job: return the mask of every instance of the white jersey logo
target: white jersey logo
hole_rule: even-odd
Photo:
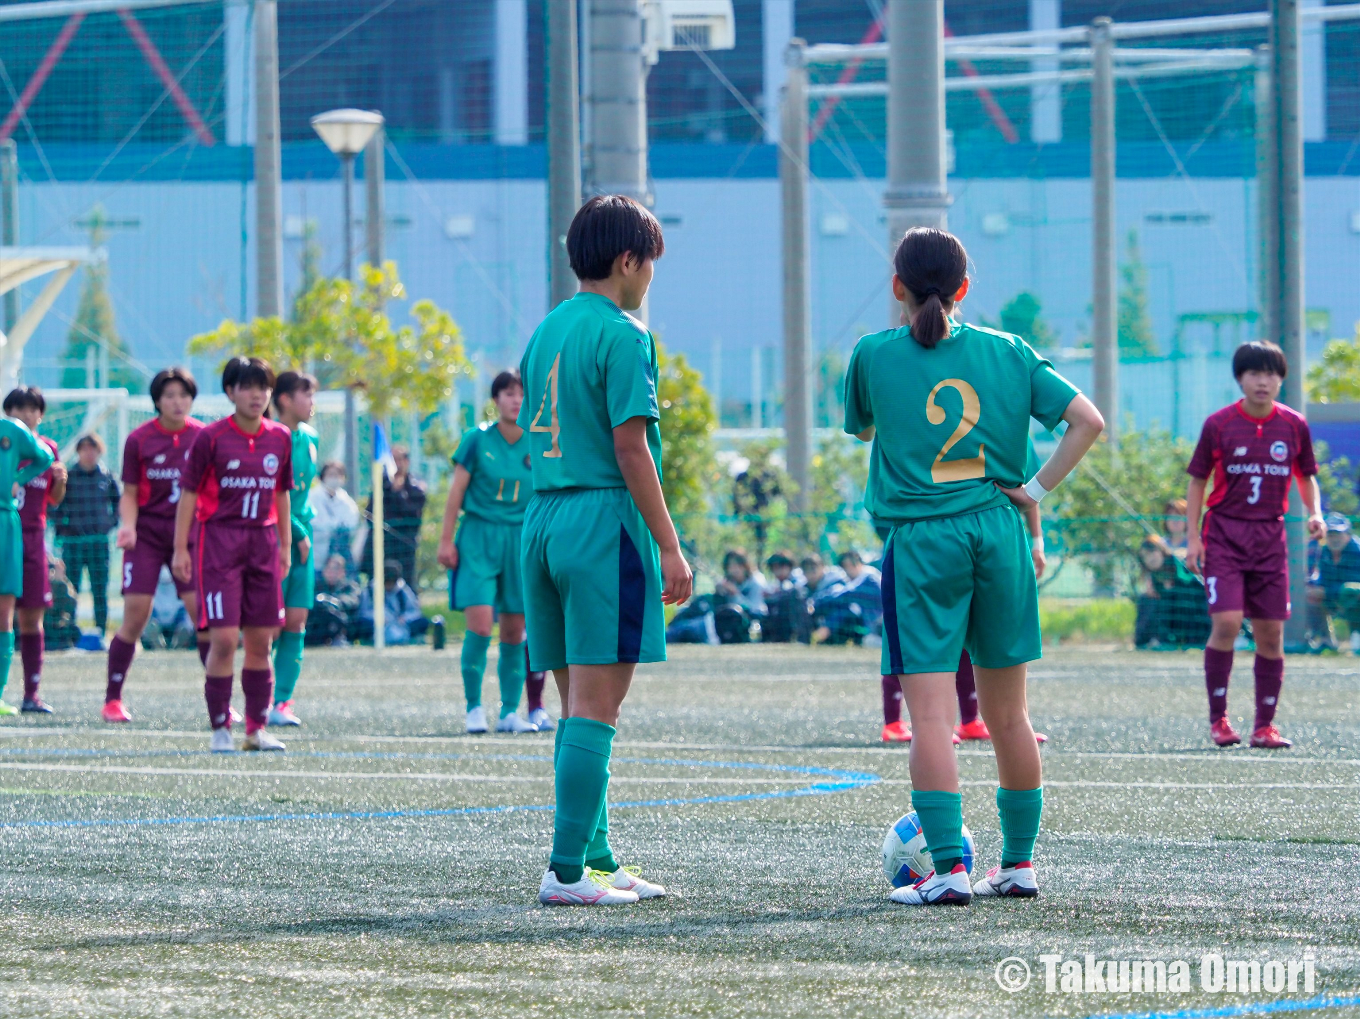
[[[1239,446],[1235,448],[1233,455],[1237,457],[1247,456],[1248,451],[1248,447],[1244,446]]]
[[[1288,445],[1282,440],[1278,440],[1271,444],[1269,452],[1272,458],[1277,462],[1283,462],[1288,459],[1289,452]]]

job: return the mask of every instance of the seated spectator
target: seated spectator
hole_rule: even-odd
[[[1163,537],[1153,535],[1145,539],[1139,548],[1138,555],[1143,574],[1142,591],[1136,596],[1135,646],[1139,648],[1178,647],[1201,647],[1208,638],[1211,624],[1203,585],[1176,556]]]
[[[1352,532],[1350,522],[1343,514],[1329,513],[1326,518],[1327,532],[1323,543],[1309,543],[1309,578],[1307,592],[1309,630],[1313,639],[1326,647],[1335,648],[1331,617],[1340,616],[1350,629],[1350,644],[1353,652],[1360,653],[1360,542]]]
[[[674,618],[667,630],[668,640],[679,643],[742,643],[750,641],[751,622],[763,620],[766,614],[764,577],[752,571],[748,557],[742,549],[727,551],[723,560],[723,576],[716,582],[713,594],[694,597]]]
[[[820,597],[814,598],[814,612],[816,627],[811,635],[815,642],[835,644],[862,643],[865,636],[881,626],[882,612],[881,576],[878,570],[865,564],[861,556],[856,551],[847,551],[839,556],[838,560],[844,579],[840,584],[826,589]]]
[[[788,552],[776,552],[768,558],[766,564],[772,576],[765,589],[766,617],[762,624],[762,641],[767,642],[808,642],[810,629],[805,579]]]
[[[75,595],[68,580],[63,559],[50,556],[48,565],[51,593],[51,601],[45,610],[43,619],[44,649],[48,651],[64,650],[74,647],[82,636],[77,624],[77,603]]]
[[[153,596],[151,617],[142,635],[142,646],[148,650],[167,648],[190,648],[196,645],[195,623],[189,616],[179,596],[174,580],[168,567],[162,566],[156,590]]]
[[[387,560],[384,565],[384,634],[386,644],[390,646],[403,645],[422,642],[430,621],[424,616],[415,593],[405,581],[401,564],[394,560]],[[371,587],[366,587],[363,592],[358,613],[358,634],[361,639],[372,639],[374,635],[374,608]]]
[[[304,641],[307,646],[344,646],[356,639],[359,608],[364,594],[359,582],[348,575],[346,556],[336,553],[326,558],[318,584],[314,605],[308,617]]]
[[[1164,507],[1163,537],[1169,549],[1183,558],[1188,542],[1187,502],[1183,497],[1169,500]]]

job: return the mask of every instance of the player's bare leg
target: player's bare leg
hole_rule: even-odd
[[[1252,630],[1256,645],[1254,668],[1256,711],[1250,745],[1257,748],[1282,749],[1292,746],[1292,742],[1281,735],[1274,722],[1284,674],[1283,620],[1252,618]]]
[[[1240,737],[1227,718],[1228,690],[1233,660],[1234,646],[1242,624],[1244,614],[1240,611],[1225,611],[1211,614],[1212,628],[1206,647],[1204,660],[1212,739],[1218,746],[1228,746],[1242,742]]]
[[[974,894],[985,897],[1032,897],[1038,894],[1032,859],[1034,843],[1038,835],[1042,809],[1042,770],[1040,754],[1028,713],[1026,687],[1027,665],[1021,664],[1000,669],[976,668],[979,708],[988,726],[997,760],[999,786],[996,798],[1003,837],[1002,861],[973,886]]]
[[[39,697],[39,686],[41,681],[43,660],[43,619],[46,609],[21,607],[16,610],[24,685],[23,703],[21,709],[25,713],[37,713],[50,714],[53,710]]]

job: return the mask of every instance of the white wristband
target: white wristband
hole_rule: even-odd
[[[1025,492],[1037,503],[1041,501],[1050,492],[1038,483],[1037,475],[1024,485]]]
[[[1044,539],[1042,535],[1033,535],[1031,538],[1031,545],[1032,551],[1043,553],[1044,551]]]

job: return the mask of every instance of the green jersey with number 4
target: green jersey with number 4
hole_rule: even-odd
[[[928,350],[913,339],[907,326],[868,335],[858,341],[847,370],[845,432],[857,435],[872,425],[875,429],[865,505],[875,519],[895,523],[954,516],[1011,504],[996,486],[1017,487],[1025,482],[1030,417],[1052,430],[1079,391],[1019,337],[980,327],[957,323],[936,347]]]
[[[626,487],[614,453],[613,429],[634,417],[647,418],[646,437],[657,471],[661,475],[661,447],[656,386],[658,367],[656,344],[647,328],[600,294],[582,292],[553,308],[532,336],[520,365],[525,397],[518,421],[530,436],[533,485],[535,492]]]

